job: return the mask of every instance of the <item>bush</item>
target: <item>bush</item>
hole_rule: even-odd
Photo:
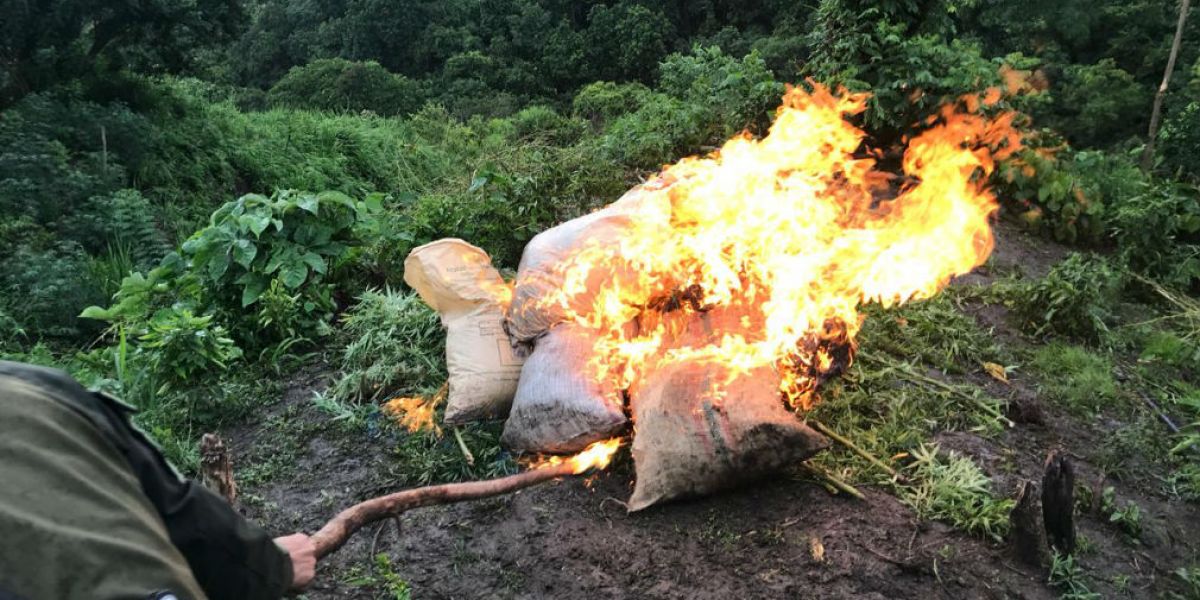
[[[1130,195],[1116,205],[1111,218],[1111,227],[1121,256],[1131,267],[1181,289],[1187,289],[1200,282],[1200,189],[1178,184],[1160,183],[1142,188],[1140,193]]]
[[[213,321],[213,315],[194,315],[189,309],[180,308],[161,311],[150,321],[146,332],[139,337],[139,349],[145,353],[148,364],[156,379],[163,383],[157,392],[161,393],[196,383],[198,379],[216,370],[224,370],[242,354],[224,328]]]
[[[1106,58],[1092,65],[1069,65],[1063,70],[1062,79],[1052,88],[1054,103],[1046,112],[1035,112],[1035,117],[1058,130],[1077,147],[1111,147],[1141,133],[1151,98],[1151,89],[1136,81],[1133,76],[1118,67],[1114,59]]]
[[[1195,182],[1200,182],[1200,101],[1192,101],[1164,122],[1160,134],[1162,167],[1172,173],[1186,177]],[[1195,80],[1200,83],[1200,76]]]
[[[514,132],[522,142],[543,141],[557,145],[569,145],[576,142],[584,132],[585,126],[579,120],[561,116],[553,109],[547,106],[535,105],[523,109],[512,116],[509,120],[514,128]]]
[[[0,265],[0,283],[6,308],[13,320],[33,339],[51,338],[80,340],[98,333],[99,327],[88,321],[81,321],[77,317],[82,307],[104,301],[103,293],[98,283],[90,278],[89,257],[77,243],[70,241],[62,241],[46,247],[20,247]]]
[[[1042,147],[1024,150],[1017,157],[1002,164],[998,174],[1003,197],[1020,213],[1025,224],[1035,231],[1048,234],[1058,241],[1083,245],[1099,245],[1108,239],[1115,205],[1128,202],[1129,197],[1142,193],[1149,185],[1144,175],[1127,157],[1096,151],[1073,151],[1066,149],[1044,147],[1054,144],[1056,137],[1049,135],[1034,141]]]
[[[740,60],[726,54],[716,47],[697,47],[689,54],[672,54],[660,64],[659,89],[692,104],[699,104],[707,109],[706,119],[716,128],[708,137],[721,141],[746,128],[762,134],[771,121],[774,107],[778,105],[784,90],[784,85],[776,80],[760,56],[754,51]]]
[[[415,293],[402,293],[386,289],[382,291],[368,291],[361,296],[358,303],[345,316],[343,334],[347,342],[340,361],[341,375],[328,392],[333,398],[343,401],[377,400],[389,394],[413,394],[435,390],[446,378],[445,355],[445,334],[437,314],[425,305]]]
[[[1027,328],[1035,335],[1056,334],[1099,343],[1108,333],[1108,323],[1123,283],[1123,274],[1098,255],[1073,253],[1057,265],[1043,278],[1019,288],[1016,301],[1017,311]]]
[[[154,207],[137,190],[123,189],[109,195],[95,196],[87,200],[65,226],[72,238],[78,240],[94,255],[118,248],[128,252],[135,268],[144,270],[153,267],[169,250],[165,235],[156,227]]]
[[[268,97],[274,105],[294,108],[354,112],[368,111],[387,116],[408,114],[416,111],[424,100],[419,84],[403,76],[391,73],[374,61],[357,62],[333,58],[316,60],[302,67],[294,67],[269,90]]]
[[[372,196],[365,202],[356,202],[343,194],[335,192],[312,193],[281,190],[269,198],[251,193],[213,212],[209,226],[197,232],[181,248],[191,260],[191,269],[206,287],[207,295],[231,316],[256,303],[276,281],[289,291],[294,291],[310,326],[327,323],[333,312],[332,287],[326,281],[331,272],[348,260],[348,250],[360,244],[357,229],[370,226],[383,201],[379,195]],[[247,334],[246,344],[262,343],[266,340],[252,338]]]
[[[618,83],[601,81],[586,85],[577,92],[572,101],[572,107],[574,115],[588,120],[598,129],[615,119],[638,110],[652,94],[649,88],[639,83]]]

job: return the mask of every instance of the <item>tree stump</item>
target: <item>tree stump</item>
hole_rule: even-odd
[[[201,484],[224,498],[232,505],[236,501],[237,493],[237,487],[233,475],[231,461],[223,441],[216,435],[211,433],[207,433],[202,436],[200,444],[200,458]]]
[[[1074,498],[1075,475],[1072,463],[1059,450],[1054,450],[1047,456],[1042,484],[1042,508],[1044,525],[1050,547],[1061,554],[1071,554],[1076,549],[1076,528],[1074,520],[1075,503]]]
[[[1015,505],[1010,514],[1012,547],[1017,558],[1027,565],[1040,568],[1047,564],[1047,548],[1038,498],[1036,484],[1032,481],[1023,481],[1019,486]]]

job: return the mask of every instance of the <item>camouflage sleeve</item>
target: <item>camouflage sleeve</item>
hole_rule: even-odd
[[[195,579],[211,599],[281,599],[292,581],[292,566],[287,555],[264,530],[243,518],[221,498],[199,485],[182,479],[150,441],[130,423],[131,409],[105,395],[89,392],[61,372],[22,366],[14,371],[11,363],[0,363],[0,378],[9,373],[41,387],[51,396],[88,418],[116,448],[128,464],[145,497],[164,523],[171,542],[185,558]]]
[[[96,395],[115,418],[115,426],[130,442],[126,456],[146,495],[164,520],[172,542],[186,558],[197,580],[212,599],[232,598],[251,600],[281,598],[290,586],[293,575],[290,559],[263,529],[243,518],[222,498],[195,482],[181,479],[153,444],[128,421],[128,409],[104,396]]]

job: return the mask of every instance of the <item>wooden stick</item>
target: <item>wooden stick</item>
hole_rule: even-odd
[[[214,433],[204,433],[201,439],[200,446],[200,480],[202,485],[221,496],[231,505],[236,504],[237,492],[237,486],[233,475],[232,466],[228,451],[222,440]]]
[[[366,525],[411,509],[429,505],[448,504],[500,495],[573,474],[574,468],[570,460],[556,465],[544,467],[493,480],[464,482],[431,486],[407,490],[368,500],[344,510],[311,536],[319,559],[339,549],[355,532]]]
[[[822,433],[838,442],[842,444],[852,451],[887,473],[899,481],[904,482],[908,479],[881,460],[855,444],[850,440],[817,421],[809,418],[806,422]]]
[[[475,458],[467,446],[458,427],[456,426],[453,431],[459,447],[468,465],[474,466],[475,462]]]
[[[867,500],[859,490],[825,470],[810,464],[804,466],[812,473],[823,480],[824,482],[833,487],[860,500]]]

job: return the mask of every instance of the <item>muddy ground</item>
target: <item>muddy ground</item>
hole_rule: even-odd
[[[627,460],[588,480],[568,479],[482,502],[415,510],[380,528],[370,526],[322,565],[307,598],[388,598],[388,571],[409,584],[412,598],[1058,598],[1061,592],[1046,585],[1047,570],[1023,565],[1006,545],[968,535],[936,522],[923,522],[886,490],[863,487],[865,502],[833,493],[797,474],[787,473],[767,482],[707,498],[627,514],[621,502],[629,496],[633,474]],[[1080,481],[1095,490],[1114,485],[1119,499],[1136,501],[1143,511],[1143,535],[1136,541],[1092,512],[1080,515],[1080,530],[1090,546],[1081,557],[1092,589],[1105,597],[1168,598],[1185,591],[1173,570],[1200,562],[1200,508],[1163,495],[1158,473],[1137,470],[1122,480],[1106,478],[1090,460],[1126,422],[1085,422],[1039,400],[1033,382],[1017,373],[1009,386],[979,374],[960,377],[1022,408],[1016,426],[991,439],[960,432],[939,435],[941,445],[969,454],[992,478],[996,489],[1011,496],[1022,479],[1040,480],[1046,452],[1059,447],[1075,461]],[[394,490],[391,452],[397,433],[372,434],[342,429],[311,401],[329,378],[319,365],[295,376],[282,397],[249,424],[225,432],[243,481],[242,510],[277,534],[314,530],[345,505]],[[987,285],[996,272],[1018,269],[1036,277],[1066,252],[1002,224],[991,268],[963,278],[960,285]],[[977,304],[966,310],[1002,339],[1016,336],[1002,306]],[[390,569],[373,563],[377,553],[389,557]]]

